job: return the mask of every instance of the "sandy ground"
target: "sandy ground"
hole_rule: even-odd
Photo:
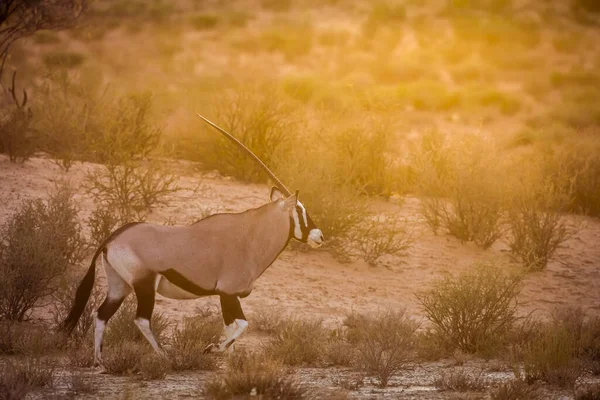
[[[248,316],[265,307],[279,309],[290,316],[322,318],[328,325],[338,325],[349,311],[374,312],[379,310],[406,308],[409,314],[420,321],[423,315],[413,293],[429,288],[433,281],[446,274],[457,274],[475,261],[511,262],[505,245],[500,242],[487,251],[470,244],[464,244],[450,236],[432,234],[427,228],[419,211],[419,199],[409,197],[373,204],[374,209],[397,211],[404,215],[417,238],[407,256],[388,260],[386,267],[371,267],[363,261],[340,263],[327,251],[308,251],[286,250],[256,283],[254,292],[241,303]],[[600,220],[580,217],[571,217],[583,228],[560,249],[558,260],[551,262],[546,270],[527,275],[520,298],[519,312],[523,314],[536,311],[542,315],[558,305],[580,306],[592,314],[600,314]],[[198,172],[190,163],[175,162],[170,165],[179,177],[178,185],[183,189],[171,197],[169,207],[160,207],[149,216],[149,220],[161,223],[188,223],[209,211],[239,211],[262,204],[268,198],[269,188],[265,185],[243,184],[221,176],[217,173]],[[86,172],[98,166],[79,162],[66,174],[47,158],[37,157],[21,165],[10,163],[6,157],[0,156],[0,225],[26,199],[43,198],[56,182],[67,179],[78,191],[76,197],[82,220],[88,219],[94,204],[81,187]],[[395,378],[392,389],[382,392],[368,384],[353,394],[360,398],[419,398],[428,399],[447,398],[445,394],[432,390],[430,369],[436,366],[421,365]],[[131,385],[149,396],[160,388],[161,398],[179,398],[198,394],[198,387],[205,376],[196,374],[176,374],[163,381],[149,383],[131,382],[124,378],[103,376],[97,379],[110,380],[112,389],[92,396],[102,398],[113,398],[116,390],[121,392]],[[182,301],[169,300],[158,296],[156,311],[165,313],[176,320],[196,313],[208,304],[219,304],[216,298]],[[300,369],[298,373],[302,381],[321,382],[318,386],[335,387],[332,380],[336,373],[350,374],[342,370],[322,369]],[[240,346],[251,346],[262,338],[250,327],[250,333],[238,341]]]

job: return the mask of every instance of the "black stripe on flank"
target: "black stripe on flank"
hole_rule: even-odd
[[[169,282],[186,291],[195,295],[200,296],[206,296],[213,295],[217,294],[215,290],[207,290],[202,288],[195,284],[175,270],[171,268],[159,273],[166,278]]]

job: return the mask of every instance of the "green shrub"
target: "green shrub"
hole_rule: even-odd
[[[258,396],[268,398],[300,399],[305,397],[306,390],[291,377],[287,373],[279,361],[268,358],[263,354],[242,353],[233,353],[229,358],[226,372],[223,376],[219,376],[207,383],[204,390],[205,395],[218,399],[227,399],[239,396]]]
[[[304,365],[314,365],[320,362],[324,351],[327,337],[327,333],[320,320],[290,320],[285,322],[282,329],[271,341],[266,348],[267,354],[287,365],[295,366]]]
[[[60,278],[66,273],[69,266],[79,263],[84,257],[87,246],[77,219],[77,208],[73,200],[73,191],[66,185],[56,187],[45,202],[41,200],[31,200],[24,202],[14,215],[8,218],[7,222],[0,228],[0,276],[3,283],[0,288],[0,319],[19,321],[26,320],[34,309],[43,305],[41,301],[51,295],[57,290]]]
[[[377,378],[381,387],[386,387],[391,377],[406,365],[412,359],[415,346],[416,332],[419,325],[407,316],[404,311],[397,312],[387,311],[374,316],[352,315],[346,318],[345,324],[348,329],[347,336],[349,341],[357,347],[357,358],[356,362],[364,372]]]
[[[506,274],[499,267],[492,264],[475,264],[472,271],[465,272],[457,277],[445,277],[434,283],[433,288],[425,292],[417,294],[417,299],[424,309],[428,320],[433,323],[435,332],[452,348],[456,348],[468,353],[485,352],[498,345],[508,333],[515,321],[516,299],[521,287],[521,275]]]

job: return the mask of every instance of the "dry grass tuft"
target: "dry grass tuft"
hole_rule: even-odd
[[[462,369],[455,369],[451,371],[442,373],[434,379],[434,385],[439,389],[445,391],[456,391],[460,392],[473,391],[484,391],[489,384],[483,376],[481,372],[477,375],[470,374]]]

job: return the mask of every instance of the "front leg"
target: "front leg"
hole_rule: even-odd
[[[225,329],[226,338],[217,346],[213,344],[209,345],[205,350],[205,352],[223,352],[230,348],[238,337],[242,335],[248,327],[248,323],[240,305],[239,298],[234,295],[221,295],[220,298]]]

